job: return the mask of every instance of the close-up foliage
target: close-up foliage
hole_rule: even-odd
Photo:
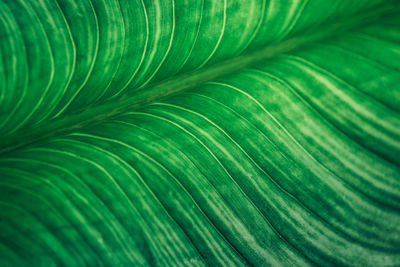
[[[400,266],[400,2],[393,0],[0,0],[0,266]]]

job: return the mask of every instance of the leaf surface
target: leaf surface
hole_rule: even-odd
[[[182,0],[132,1],[23,0],[0,2],[0,134],[0,229],[0,265],[135,266],[265,266],[396,266],[400,265],[400,59],[400,6],[394,1],[302,1],[222,0],[186,1]]]

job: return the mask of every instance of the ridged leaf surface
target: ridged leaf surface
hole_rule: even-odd
[[[111,0],[1,0],[0,8],[0,266],[351,266],[400,266],[400,7],[397,1],[259,0],[143,0],[139,1]]]

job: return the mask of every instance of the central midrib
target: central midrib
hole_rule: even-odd
[[[12,151],[24,146],[40,142],[48,138],[60,135],[68,134],[69,132],[93,125],[116,116],[129,110],[137,109],[157,100],[189,89],[218,77],[232,73],[243,68],[285,52],[297,49],[311,43],[337,36],[341,36],[346,32],[373,24],[377,20],[382,17],[397,15],[399,8],[394,8],[393,3],[352,17],[350,19],[342,19],[338,22],[324,24],[317,29],[307,32],[303,32],[294,37],[275,44],[269,45],[261,49],[232,58],[211,66],[192,72],[179,75],[170,79],[159,82],[140,89],[107,102],[89,107],[73,114],[68,114],[58,119],[50,121],[46,121],[34,127],[26,128],[12,135],[3,137],[0,142],[0,154]]]

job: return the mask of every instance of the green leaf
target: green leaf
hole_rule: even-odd
[[[15,1],[1,0],[0,8],[0,266],[178,266],[313,266],[400,266],[400,256],[400,7],[396,1],[306,0],[302,1],[228,0],[142,0],[134,1],[112,0],[25,0]]]

